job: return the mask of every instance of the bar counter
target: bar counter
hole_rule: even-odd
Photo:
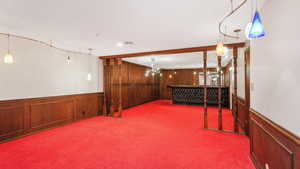
[[[175,104],[200,105],[204,105],[204,86],[199,86],[179,85],[169,85],[168,88],[171,88],[172,92],[172,103]],[[207,105],[210,106],[218,106],[218,87],[216,86],[207,86]],[[229,87],[223,86],[221,88],[222,107],[229,108],[229,99],[230,101],[229,94]]]

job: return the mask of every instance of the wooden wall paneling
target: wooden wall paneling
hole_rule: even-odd
[[[22,100],[18,100],[16,101],[0,101],[0,140],[1,140],[19,135],[23,133],[25,129],[25,102]]]
[[[76,107],[75,106],[75,101],[73,98],[63,97],[49,97],[51,98],[32,99],[34,100],[30,101],[29,107],[30,123],[29,122],[31,131],[38,130],[51,126],[64,123],[69,122],[74,120]]]
[[[248,127],[249,121],[249,110],[246,109],[248,109],[246,105],[246,100],[239,97],[237,97],[237,106],[238,122],[239,126],[244,130],[246,134],[248,134],[249,126]]]
[[[265,169],[267,164],[270,169],[300,169],[300,139],[296,136],[286,130],[275,123],[254,110],[251,110],[250,115],[250,145],[251,157],[257,169]]]
[[[159,93],[159,80],[159,74],[155,75],[154,77],[150,75],[146,78],[145,73],[150,68],[145,66],[132,63],[124,61],[122,61],[121,72],[120,71],[121,78],[118,74],[115,83],[116,88],[117,92],[112,92],[116,94],[115,98],[118,100],[120,97],[120,92],[121,94],[122,100],[122,109],[127,108],[148,102],[157,99],[156,93],[158,92]],[[122,81],[120,86],[120,79],[120,77]],[[120,87],[121,85],[121,92],[120,91],[119,85]]]
[[[203,64],[204,80],[204,128],[207,129],[208,127],[208,119],[207,104],[207,51],[204,51],[203,54]]]
[[[222,56],[218,56],[217,61],[218,59],[218,83],[217,81],[218,85],[218,130],[223,130],[223,124],[222,109],[222,95],[221,91],[222,93],[221,78],[221,68],[222,70],[221,62]]]
[[[234,101],[233,105],[234,107],[233,111],[234,109],[233,115],[234,113],[234,132],[238,133],[239,132],[238,121],[238,114],[237,109],[238,105],[237,100],[237,84],[238,86],[237,81],[237,62],[238,52],[238,48],[234,47],[236,48],[233,48],[233,53],[234,75],[234,88],[233,86],[234,90],[233,92],[234,96]]]
[[[182,69],[166,70],[162,70],[163,75],[160,79],[160,99],[171,99],[171,90],[166,86],[171,85],[199,85],[199,72],[203,72],[204,71],[203,68],[198,68],[196,69]],[[216,72],[216,68],[207,68],[207,71],[214,72]],[[197,74],[195,75],[193,74],[194,70]],[[169,78],[169,75],[172,75],[172,78]],[[173,73],[176,72],[176,74]]]
[[[90,94],[82,94],[62,96],[58,96],[38,98],[15,100],[4,101],[0,101],[0,141],[1,141],[28,134],[34,132],[72,122],[78,120],[96,116],[99,114],[99,110],[103,102],[103,93],[92,93]]]

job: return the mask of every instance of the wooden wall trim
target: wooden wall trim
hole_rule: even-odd
[[[250,149],[251,157],[255,165],[259,169],[266,169],[265,165],[268,164],[270,169],[274,168],[279,169],[300,169],[300,141],[299,137],[293,134],[277,124],[256,111],[250,108]]]
[[[22,99],[0,101],[0,142],[22,136],[49,128],[69,123],[83,119],[96,116],[98,115],[102,115],[103,93],[87,93],[83,94],[79,94],[59,96]]]
[[[246,135],[249,135],[249,111],[247,111],[246,99],[245,101],[245,99],[240,97],[241,96],[237,96],[237,109],[236,111],[238,115],[238,119],[237,120],[239,125],[244,131]],[[235,99],[233,93],[232,96],[232,103],[236,102],[233,100]],[[235,108],[234,105],[233,108]]]
[[[107,56],[101,56],[98,58],[102,59],[117,58],[122,58],[135,57],[151,55],[157,55],[172,54],[181,53],[198,52],[209,51],[216,50],[216,45],[212,45],[210,46],[193,47],[189,48],[174,49],[155,51],[145,52],[135,53],[123,54]],[[233,47],[240,48],[245,46],[245,43],[244,42],[240,43],[226,44],[225,46],[229,48],[235,48]]]

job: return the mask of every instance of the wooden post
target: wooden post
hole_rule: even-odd
[[[237,108],[238,110],[237,94],[237,63],[238,53],[238,49],[239,48],[235,47],[233,49],[233,55],[234,71],[234,92],[233,90],[234,94],[234,104],[233,102],[234,109],[233,107],[234,113],[233,111],[234,117],[234,132],[238,133],[239,132],[238,121],[238,112]]]
[[[103,79],[104,89],[103,100],[102,111],[104,112],[102,112],[105,117],[107,114],[107,94],[108,96],[107,90],[108,88],[107,83],[108,73],[109,75],[108,68],[108,59],[103,59],[103,66],[104,74],[103,72],[104,76]]]
[[[110,59],[110,116],[114,116],[114,108],[115,102],[114,87],[115,72],[114,68],[114,64],[115,60],[114,59]]]
[[[207,129],[208,127],[208,119],[207,104],[207,51],[204,51],[203,54],[203,64],[204,70],[203,68],[204,76],[204,128]]]
[[[222,93],[221,82],[221,71],[222,67],[221,66],[221,62],[222,56],[218,56],[218,82],[217,80],[218,86],[218,130],[223,130],[222,117],[222,95],[221,91]]]
[[[118,72],[119,88],[119,98],[118,103],[119,101],[118,106],[118,117],[120,117],[121,119],[122,115],[122,59],[120,58],[117,59],[118,67]]]

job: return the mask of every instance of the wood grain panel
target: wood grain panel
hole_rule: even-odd
[[[250,135],[251,153],[251,157],[254,163],[258,169],[265,169],[267,164],[270,169],[300,169],[300,140],[299,138],[273,122],[254,110],[251,110],[250,119]]]
[[[246,100],[240,97],[237,97],[237,108],[238,118],[238,122],[240,126],[245,132],[248,136],[249,130],[249,111],[247,111]],[[234,97],[235,96],[231,97],[234,98]]]
[[[29,107],[30,113],[30,127],[32,130],[43,129],[41,128],[46,128],[49,126],[69,121],[72,121],[75,113],[75,104],[74,100],[66,99],[56,101],[48,100],[49,99],[43,100],[38,101],[38,103],[34,103],[30,104],[30,109]]]
[[[62,96],[58,96],[39,98],[25,99],[5,101],[0,101],[0,141],[10,139],[35,132],[44,129],[57,126],[63,124],[69,123],[74,121],[96,116],[101,114],[103,102],[103,93],[93,93],[89,94],[82,94]]]
[[[15,135],[22,134],[24,131],[25,126],[24,121],[25,114],[24,107],[25,105],[23,100],[19,100],[21,101],[11,101],[3,102],[5,101],[0,101],[0,140],[4,139],[8,137],[14,137]]]
[[[203,68],[199,68],[195,69],[182,69],[166,70],[162,70],[162,74],[163,74],[162,78],[160,80],[160,99],[171,99],[171,90],[166,86],[173,85],[198,85],[199,83],[199,72],[204,72]],[[212,72],[216,72],[216,69],[214,68],[207,68],[207,71]],[[195,76],[194,72],[198,73]],[[175,73],[176,71],[176,75]]]
[[[145,72],[151,68],[144,66],[124,61],[122,63],[121,73],[122,79],[121,89],[122,97],[122,108],[127,108],[142,104],[157,99],[159,96],[158,89],[159,91],[159,75],[155,75],[154,77],[150,75],[147,77],[145,76]],[[119,91],[118,88],[120,84],[119,84],[117,80],[115,80],[113,86],[114,89],[112,95],[113,96],[117,97]],[[117,107],[116,105],[114,111],[117,111]]]

